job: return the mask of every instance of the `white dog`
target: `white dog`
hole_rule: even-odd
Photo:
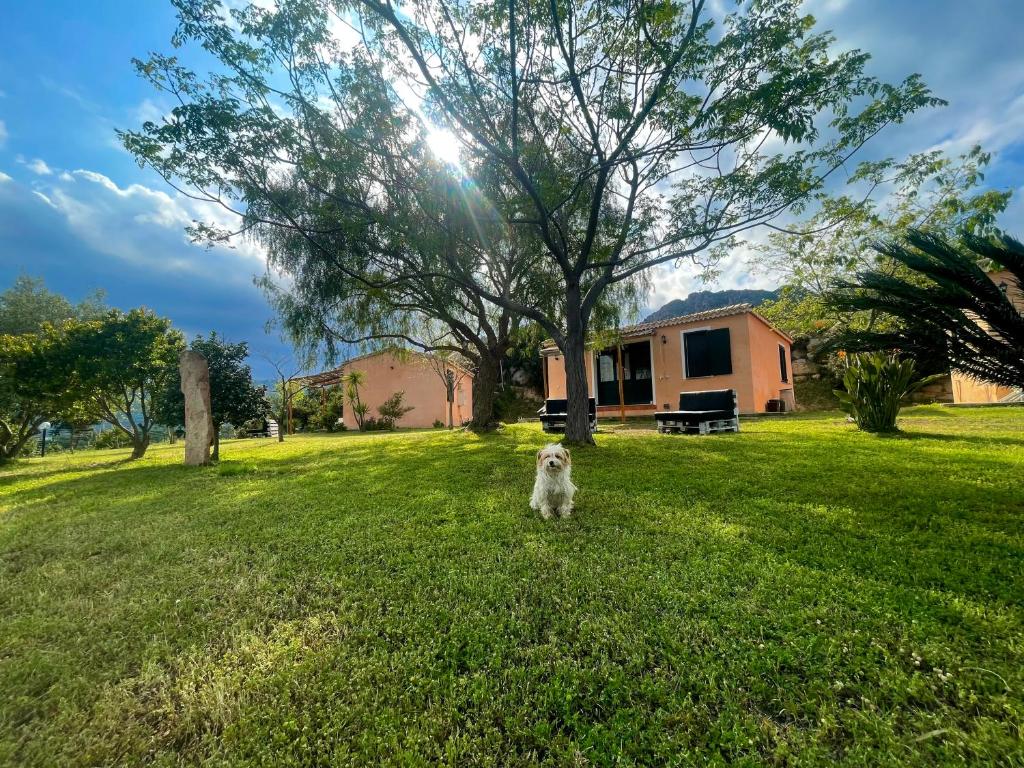
[[[537,452],[537,467],[536,478],[530,505],[532,509],[539,511],[543,519],[551,519],[555,510],[562,518],[569,517],[573,508],[572,501],[576,488],[571,481],[571,460],[569,452],[559,444],[550,444]]]

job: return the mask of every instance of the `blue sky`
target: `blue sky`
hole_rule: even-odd
[[[44,277],[49,287],[77,300],[95,288],[105,288],[110,304],[125,308],[143,304],[169,317],[188,335],[215,330],[234,340],[248,340],[252,351],[280,355],[285,348],[277,337],[263,330],[272,313],[252,279],[264,269],[258,247],[242,242],[232,249],[207,250],[189,244],[183,227],[212,213],[176,194],[151,172],[141,170],[116,141],[115,128],[136,126],[161,114],[165,106],[134,73],[130,60],[154,50],[169,51],[175,16],[165,0],[40,0],[30,3],[7,3],[0,38],[0,286],[6,286],[21,272]],[[871,72],[891,81],[915,71],[951,106],[922,114],[882,135],[870,148],[871,156],[899,156],[936,147],[958,152],[977,142],[997,154],[986,181],[994,187],[1016,189],[1017,197],[1000,223],[1012,233],[1024,234],[1024,11],[1024,4],[1014,0],[960,1],[814,0],[806,5],[823,27],[832,29],[843,47],[857,46],[873,53]],[[652,307],[701,287],[688,271],[661,270],[655,275]],[[769,286],[772,278],[750,273],[739,254],[725,265],[715,288]],[[254,367],[260,377],[271,375],[267,366],[254,356]]]

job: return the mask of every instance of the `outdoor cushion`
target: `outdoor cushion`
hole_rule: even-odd
[[[706,411],[711,410],[732,412],[736,406],[736,395],[734,389],[724,389],[695,392],[688,392],[680,393],[678,411]]]
[[[543,407],[538,410],[538,414],[542,417],[562,416],[563,418],[567,413],[567,399],[547,399]],[[596,403],[595,398],[588,398],[588,410],[591,417],[596,417]]]
[[[702,433],[709,430],[716,431],[722,428],[738,430],[738,416],[735,390],[730,389],[698,392],[680,393],[680,409],[676,411],[663,411],[655,413],[655,419],[659,426],[671,429],[681,425],[698,428]],[[720,425],[712,430],[710,426],[701,427],[701,425],[710,425],[711,422],[732,422],[730,426]]]
[[[567,399],[547,399],[543,407],[538,410],[539,419],[546,431],[550,428],[564,428],[567,417]],[[589,398],[588,402],[591,430],[596,430],[596,402],[594,398]]]

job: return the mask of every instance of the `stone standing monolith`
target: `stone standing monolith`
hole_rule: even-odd
[[[184,396],[185,412],[185,464],[193,466],[204,465],[210,463],[210,447],[214,438],[210,392],[209,369],[205,357],[197,352],[186,350],[179,355],[179,367],[182,392]]]

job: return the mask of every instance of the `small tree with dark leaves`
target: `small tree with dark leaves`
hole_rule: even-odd
[[[63,339],[64,358],[61,364],[67,378],[66,386],[97,420],[105,420],[132,441],[132,459],[142,458],[149,445],[152,426],[157,423],[153,410],[155,400],[165,389],[168,378],[176,374],[179,353],[185,344],[181,333],[172,329],[170,321],[140,307],[127,313],[113,309],[97,320],[69,320],[53,331]]]
[[[386,429],[394,429],[403,416],[412,411],[414,407],[404,405],[404,398],[405,394],[402,390],[395,393],[377,408],[381,421]]]

